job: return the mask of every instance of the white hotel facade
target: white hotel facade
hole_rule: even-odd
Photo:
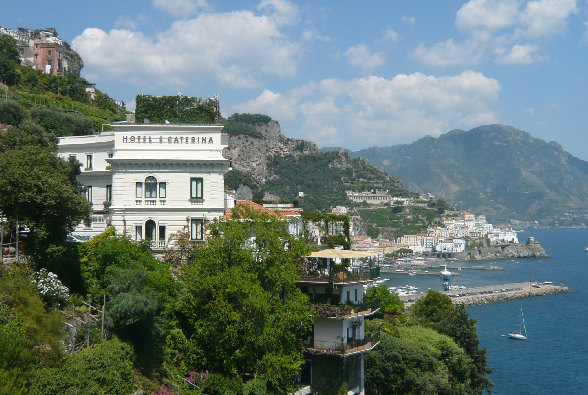
[[[82,172],[77,178],[85,187],[85,193],[93,208],[91,224],[80,224],[72,234],[79,236],[95,236],[103,232],[107,226],[114,226],[117,232],[137,240],[146,239],[150,240],[154,249],[163,249],[172,234],[187,228],[193,241],[204,239],[204,222],[223,216],[225,208],[231,208],[233,201],[225,200],[224,173],[229,170],[229,160],[223,157],[223,151],[228,145],[228,135],[222,134],[222,125],[116,124],[113,131],[87,136],[63,137],[59,139],[58,151],[60,156],[66,159],[74,156],[82,165]]]

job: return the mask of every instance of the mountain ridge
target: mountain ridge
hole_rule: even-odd
[[[353,152],[352,156],[361,157],[400,179],[408,189],[417,192],[429,192],[446,200],[452,205],[470,211],[486,215],[496,221],[515,220],[530,224],[535,223],[548,226],[582,226],[588,222],[588,163],[566,152],[559,143],[545,141],[534,137],[529,133],[508,125],[497,124],[479,126],[468,131],[454,129],[436,138],[427,136],[409,144],[370,148]]]

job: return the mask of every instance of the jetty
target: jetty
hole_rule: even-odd
[[[440,292],[449,296],[454,304],[467,306],[484,304],[539,296],[562,293],[572,292],[573,290],[563,285],[555,285],[548,282],[544,283],[530,282],[522,282],[520,283],[514,283],[494,285],[456,290],[442,291]],[[417,299],[426,295],[422,293],[415,295],[410,295],[410,297],[401,297],[406,307],[412,306]]]

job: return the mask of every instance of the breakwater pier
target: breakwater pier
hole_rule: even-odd
[[[449,296],[455,305],[463,305],[467,306],[484,304],[525,298],[552,294],[572,292],[572,289],[562,285],[556,285],[549,283],[524,282],[520,283],[512,283],[486,286],[455,290],[444,291],[440,292]],[[419,294],[399,297],[404,301],[406,307],[410,307],[419,298],[425,296],[424,292]]]

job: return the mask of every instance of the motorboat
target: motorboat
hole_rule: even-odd
[[[447,269],[446,265],[442,265],[443,269],[440,273],[440,277],[444,279],[448,279],[451,277],[452,273],[448,270]]]

